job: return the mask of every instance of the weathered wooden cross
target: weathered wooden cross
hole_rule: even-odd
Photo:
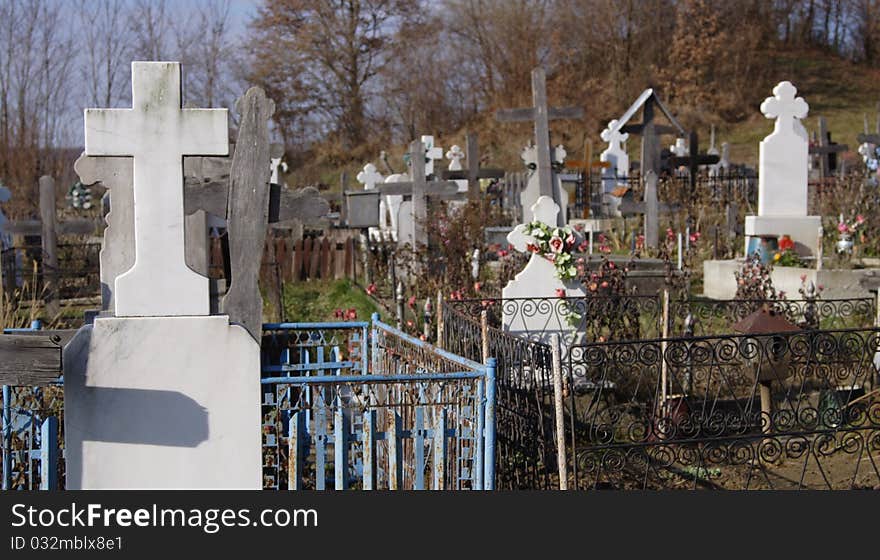
[[[660,100],[653,88],[649,88],[644,91],[623,116],[619,119],[618,130],[624,133],[640,135],[642,139],[640,167],[642,177],[650,170],[659,175],[660,171],[661,155],[660,135],[678,132],[682,135],[687,133]],[[655,123],[655,108],[659,108],[672,125],[672,127]],[[628,124],[628,120],[642,107],[642,123]]]
[[[510,109],[501,109],[496,111],[495,118],[501,122],[521,122],[534,121],[535,143],[537,151],[537,171],[539,179],[539,196],[550,196],[557,204],[561,204],[557,197],[553,187],[552,176],[549,120],[582,119],[584,112],[581,107],[548,107],[546,87],[546,76],[543,68],[535,68],[532,72],[533,107]]]
[[[832,142],[830,131],[827,130],[827,125],[825,117],[819,117],[818,121],[819,129],[818,145],[813,145],[808,148],[811,155],[819,155],[820,169],[820,176],[823,178],[830,176],[833,168],[836,168],[836,160],[837,154],[848,150],[848,146]]]
[[[417,140],[410,143],[409,156],[411,167],[411,181],[403,181],[377,184],[376,189],[382,196],[395,195],[411,196],[412,228],[410,232],[398,231],[398,243],[403,244],[409,238],[412,242],[414,248],[427,244],[426,224],[427,216],[428,197],[440,199],[457,199],[462,197],[458,190],[458,185],[453,181],[427,181],[425,170],[425,150],[424,145],[421,141]]]
[[[700,154],[699,149],[699,141],[697,131],[690,131],[689,138],[688,155],[684,156],[673,156],[669,158],[670,163],[675,169],[682,166],[687,168],[689,173],[689,184],[691,195],[695,196],[700,165],[711,165],[720,162],[720,157],[716,154]]]
[[[468,186],[468,200],[474,200],[478,199],[480,194],[479,179],[499,179],[504,177],[505,172],[503,169],[485,168],[480,167],[478,143],[477,133],[469,132],[466,137],[466,158],[469,166],[465,169],[457,170],[447,170],[442,173],[442,178],[446,180],[467,180]]]
[[[679,210],[678,206],[659,202],[657,188],[658,177],[652,170],[648,170],[644,178],[645,192],[643,202],[635,202],[632,198],[632,191],[628,192],[619,205],[619,210],[624,217],[639,215],[644,215],[644,224],[645,246],[656,248],[659,242],[659,214],[670,214]]]

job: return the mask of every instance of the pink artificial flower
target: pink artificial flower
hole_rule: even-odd
[[[416,302],[416,298],[415,296],[411,296],[408,300],[408,306],[412,308],[415,307]]]
[[[865,220],[864,217],[860,214],[856,216],[856,221],[859,225],[860,224],[864,223]]]
[[[578,246],[578,251],[583,252],[587,251],[589,247],[589,245],[588,241],[582,241]]]
[[[368,286],[366,291],[368,295],[374,295],[377,291],[377,287],[375,283],[372,283]]]
[[[802,274],[801,276],[800,274],[800,279],[803,284],[806,280],[807,276],[806,274]]]
[[[845,222],[840,222],[837,227],[838,231],[841,233],[846,233],[849,229]]]
[[[481,283],[479,282],[475,282],[474,285],[474,290],[477,292],[479,292],[481,288]]]
[[[564,250],[565,242],[561,238],[557,236],[553,236],[548,243],[551,250],[555,253],[560,253]]]
[[[357,318],[357,311],[355,308],[351,308],[347,311],[346,318],[348,320],[356,320]]]
[[[566,237],[565,241],[568,246],[574,246],[576,240],[572,232]]]
[[[603,281],[600,286],[600,287],[605,288],[609,287],[608,286],[608,282],[607,281]]]
[[[558,288],[556,290],[555,288],[556,297],[560,298],[564,298],[566,295],[566,293],[564,289]]]

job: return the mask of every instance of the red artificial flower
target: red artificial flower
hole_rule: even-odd
[[[566,297],[566,293],[564,289],[558,288],[556,290],[555,288],[556,297],[561,298],[562,298]]]

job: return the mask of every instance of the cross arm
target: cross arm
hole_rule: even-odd
[[[860,134],[857,138],[859,143],[868,143],[880,145],[880,134]]]
[[[848,150],[848,145],[840,144],[832,144],[824,146],[812,146],[808,149],[810,154],[828,154],[833,153],[844,152]]]
[[[476,177],[482,179],[492,179],[503,178],[506,172],[502,169],[492,168],[480,168],[477,172]],[[442,178],[448,180],[467,180],[469,177],[469,169],[464,169],[460,170],[444,170],[441,174]]]
[[[57,380],[62,373],[62,348],[76,331],[34,331],[30,333],[0,334],[0,385],[36,386],[47,385]]]

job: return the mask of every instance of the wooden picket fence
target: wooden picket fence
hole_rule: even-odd
[[[263,260],[264,273],[271,272],[278,275],[284,282],[296,282],[314,280],[330,280],[347,279],[356,280],[363,274],[359,241],[353,237],[347,237],[340,240],[332,240],[326,237],[319,239],[311,237],[294,241],[288,238],[276,237],[267,239]]]

